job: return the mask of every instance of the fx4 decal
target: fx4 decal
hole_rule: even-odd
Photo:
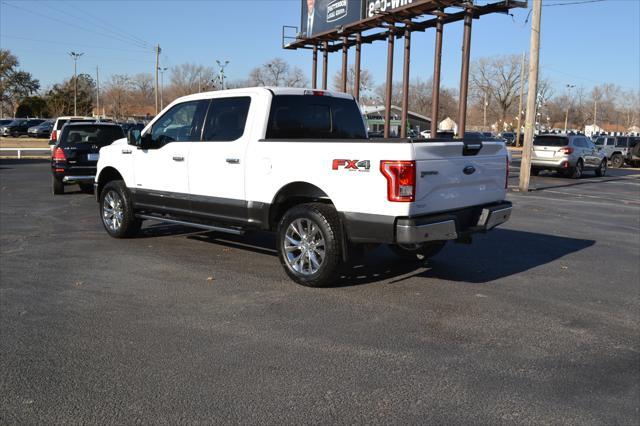
[[[369,172],[370,168],[370,160],[358,160],[338,159],[334,159],[332,165],[332,170],[338,170],[342,169],[346,170],[353,171]]]

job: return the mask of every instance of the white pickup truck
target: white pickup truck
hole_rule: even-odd
[[[353,96],[325,91],[284,88],[248,88],[190,95],[174,101],[141,131],[131,131],[127,137],[101,149],[95,185],[102,221],[107,232],[117,238],[130,237],[138,232],[144,219],[157,220],[241,235],[251,229],[277,231],[277,250],[284,269],[293,280],[307,286],[329,285],[334,281],[353,249],[372,244],[388,244],[400,255],[424,258],[438,253],[448,239],[469,242],[471,233],[487,231],[509,219],[512,205],[505,200],[508,171],[508,158],[504,143],[456,140],[368,140],[361,111]]]

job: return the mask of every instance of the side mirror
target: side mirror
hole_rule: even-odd
[[[135,146],[139,146],[139,145],[141,141],[141,131],[139,130],[129,130],[127,134],[127,140],[129,145]]]

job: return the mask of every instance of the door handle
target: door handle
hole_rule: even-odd
[[[121,154],[131,154],[132,152],[133,151],[126,149],[128,150],[123,149],[121,152],[123,153]]]
[[[237,158],[227,158],[226,161],[227,163],[232,164],[239,164],[240,162],[241,161]]]
[[[179,162],[180,162],[184,161],[184,157],[182,156],[173,156],[173,160]]]

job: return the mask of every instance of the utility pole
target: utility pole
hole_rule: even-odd
[[[159,92],[158,88],[159,84],[158,80],[159,66],[159,57],[161,50],[161,49],[158,43],[156,46],[156,50],[155,83],[155,114],[157,115],[159,112]]]
[[[542,0],[533,0],[533,11],[530,46],[530,55],[527,104],[525,123],[525,137],[520,170],[519,188],[520,192],[528,192],[529,186],[531,163],[531,154],[533,143],[534,132],[533,123],[536,117],[536,107],[539,66],[540,40]]]
[[[520,136],[521,132],[521,120],[523,105],[524,80],[525,64],[525,52],[523,52],[522,55],[521,67],[520,86],[520,91],[518,113],[517,120],[518,126],[516,136],[516,142],[515,146],[520,148],[521,144]]]
[[[566,86],[568,91],[568,99],[569,97],[567,108],[565,119],[564,131],[565,135],[567,133],[568,123],[569,112],[572,101],[571,96],[571,90],[576,86],[571,84],[567,84]]]
[[[77,60],[85,53],[78,53],[71,51],[73,52],[69,52],[69,54],[72,58],[74,62],[74,115],[77,115]]]
[[[229,64],[229,60],[225,60],[223,64],[220,60],[216,60],[217,63],[220,69],[220,78],[222,90],[225,90],[225,79],[224,68]]]
[[[99,68],[100,67],[96,66],[96,106],[97,116],[100,117],[99,100]]]
[[[160,110],[163,110],[163,89],[164,83],[163,85],[164,77],[164,72],[169,68],[165,67],[164,68],[160,68],[159,71],[161,75],[160,92]]]

